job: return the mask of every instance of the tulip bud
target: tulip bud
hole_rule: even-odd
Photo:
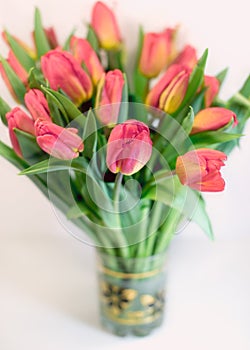
[[[78,157],[80,152],[82,152],[84,148],[82,139],[77,135],[78,131],[77,129],[71,128],[66,129],[62,127],[52,123],[45,120],[37,119],[35,123],[35,131],[38,145],[40,146],[43,151],[47,153],[56,158],[64,160],[70,160]]]
[[[176,58],[173,63],[173,64],[177,64],[182,65],[191,70],[192,70],[197,63],[198,62],[197,53],[195,48],[189,45],[186,45],[184,48]]]
[[[44,95],[40,90],[36,89],[31,89],[26,93],[24,98],[25,102],[26,105],[34,120],[41,119],[46,120],[52,122],[51,118],[48,103]]]
[[[49,28],[44,28],[44,31],[48,41],[51,48],[52,49],[54,49],[58,47],[59,46],[57,38],[55,31],[53,27],[47,27]]]
[[[107,156],[106,160],[108,168],[111,172],[116,173],[120,172],[125,175],[131,175],[139,171],[149,160],[151,156],[152,150],[152,142],[150,138],[150,132],[148,126],[143,123],[136,120],[127,120],[127,121],[114,127],[112,131],[108,140],[107,151]]]
[[[171,65],[168,69],[164,75],[160,80],[152,89],[149,93],[146,99],[146,104],[163,110],[167,113],[174,113],[178,109],[182,102],[185,96],[188,85],[190,74],[188,70],[184,67],[180,65]]]
[[[195,117],[192,130],[190,135],[206,131],[210,131],[217,130],[223,127],[224,127],[233,121],[234,121],[233,127],[234,126],[236,126],[238,122],[237,118],[235,113],[230,110],[224,108],[218,107],[212,107],[201,110]]]
[[[16,107],[6,114],[6,118],[8,123],[9,133],[12,145],[14,150],[19,157],[23,157],[21,149],[19,144],[18,139],[14,131],[16,129],[22,130],[23,131],[32,135],[35,135],[34,125],[34,121],[22,110],[18,107]]]
[[[163,69],[167,66],[172,59],[175,52],[174,44],[174,40],[176,29],[167,29],[161,33],[148,33],[144,35],[143,45],[141,55],[139,63],[139,69],[142,74],[148,78],[152,78],[158,76]]]
[[[210,107],[214,99],[217,95],[219,91],[220,85],[219,81],[216,77],[210,76],[205,76],[204,79],[204,86],[206,87],[205,96],[204,95],[205,101],[205,108]]]
[[[95,107],[98,108],[96,111],[97,116],[100,120],[103,125],[112,126],[117,123],[119,115],[120,108],[120,104],[122,101],[123,88],[125,83],[123,74],[120,70],[116,69],[105,74],[104,74],[98,85],[97,90],[96,104]]]
[[[79,105],[91,98],[93,90],[92,82],[87,73],[82,69],[80,65],[73,56],[69,53],[65,51],[59,50],[52,50],[47,53],[41,58],[41,68],[43,73],[45,77],[49,82],[51,88],[55,90],[62,89],[72,100],[76,105]]]
[[[97,85],[98,82],[101,78],[104,72],[104,70],[98,57],[96,53],[92,47],[86,39],[81,39],[74,36],[71,39],[70,43],[70,47],[73,54],[73,55],[80,65],[84,64],[85,65],[92,80],[94,85]]]
[[[119,48],[121,44],[121,37],[118,25],[115,17],[113,12],[102,2],[98,1],[94,6],[92,13],[92,19],[91,24],[98,38],[101,47],[107,50],[113,50]]]
[[[225,165],[224,162],[228,157],[222,152],[216,150],[208,149],[203,148],[188,152],[184,155],[177,158],[176,167],[176,173],[179,178],[181,183],[188,186],[193,189],[204,192],[216,192],[223,191],[225,186],[225,181],[221,178],[220,168]]]

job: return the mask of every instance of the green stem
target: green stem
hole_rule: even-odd
[[[173,171],[167,170],[159,170],[154,176],[148,183],[146,183],[143,189],[143,193],[142,196],[148,191],[151,186],[156,185],[156,184],[164,181],[170,178],[171,178],[176,175],[176,173],[173,169]]]

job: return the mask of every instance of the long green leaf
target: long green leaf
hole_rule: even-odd
[[[209,131],[207,132],[203,132],[193,135],[190,136],[191,141],[195,146],[196,148],[200,148],[207,147],[213,145],[230,141],[238,139],[242,136],[242,134],[226,133],[227,132],[215,131]]]
[[[88,114],[86,118],[86,121],[84,125],[83,137],[84,143],[84,151],[83,155],[90,159],[92,159],[92,158],[96,151],[97,143],[97,128],[96,119],[94,114],[92,110],[89,110]]]
[[[0,116],[3,123],[7,126],[8,124],[6,118],[6,113],[8,113],[11,109],[11,108],[0,96]]]
[[[38,57],[39,58],[45,54],[49,51],[50,51],[50,46],[44,30],[43,27],[42,23],[41,14],[38,8],[35,9],[34,31],[34,35],[35,41]]]

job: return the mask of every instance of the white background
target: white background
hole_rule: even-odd
[[[184,232],[175,238],[169,251],[168,270],[168,303],[165,322],[162,328],[145,339],[119,339],[103,331],[99,325],[94,258],[94,251],[73,238],[60,226],[49,204],[27,178],[17,176],[17,170],[4,160],[0,159],[0,314],[0,350],[34,349],[39,350],[118,349],[135,349],[141,346],[145,349],[201,350],[250,350],[250,257],[249,190],[250,170],[249,160],[250,150],[250,126],[249,124],[239,150],[235,150],[223,171],[227,184],[225,192],[207,195],[208,210],[212,220],[216,237],[212,244],[196,226],[190,224]],[[143,24],[146,30],[157,30],[170,25],[181,24],[182,39],[196,46],[200,55],[207,46],[210,50],[207,73],[215,74],[225,67],[231,67],[222,95],[225,99],[239,89],[250,70],[249,19],[249,2],[245,0],[230,3],[226,0],[202,2],[195,0],[166,2],[161,0],[147,1],[118,0],[106,2],[114,8],[119,19],[124,37],[131,54],[135,48],[138,25]],[[38,6],[42,12],[44,23],[48,26],[53,24],[58,32],[60,40],[64,40],[73,27],[78,26],[78,33],[84,33],[83,24],[89,20],[93,1],[31,0],[2,0],[0,4],[0,25],[26,41],[32,28],[34,6]],[[1,81],[1,95],[13,104]],[[7,138],[7,131],[1,125],[0,136],[2,140]],[[7,48],[0,43],[1,54],[7,55]]]

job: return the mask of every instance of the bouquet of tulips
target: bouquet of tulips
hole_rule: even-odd
[[[85,38],[70,34],[63,45],[58,43],[54,29],[43,27],[40,11],[36,9],[33,35],[34,47],[30,48],[18,38],[4,30],[3,38],[10,49],[7,59],[0,56],[0,71],[8,89],[19,106],[13,109],[0,97],[0,113],[2,121],[8,128],[12,148],[0,141],[0,154],[28,176],[65,216],[64,225],[70,227],[72,232],[85,232],[99,249],[110,255],[124,257],[142,257],[151,256],[166,250],[176,231],[181,229],[186,222],[192,220],[199,224],[209,237],[214,237],[201,192],[213,192],[222,191],[225,185],[220,170],[229,154],[238,143],[250,113],[250,78],[247,79],[240,91],[227,101],[221,100],[218,95],[227,71],[223,71],[216,76],[206,75],[205,68],[208,51],[198,59],[196,49],[189,44],[178,50],[178,28],[168,28],[159,33],[144,33],[141,27],[139,31],[137,56],[129,59],[134,60],[134,71],[130,72],[126,70],[125,46],[115,17],[111,9],[101,2],[96,2]]]

